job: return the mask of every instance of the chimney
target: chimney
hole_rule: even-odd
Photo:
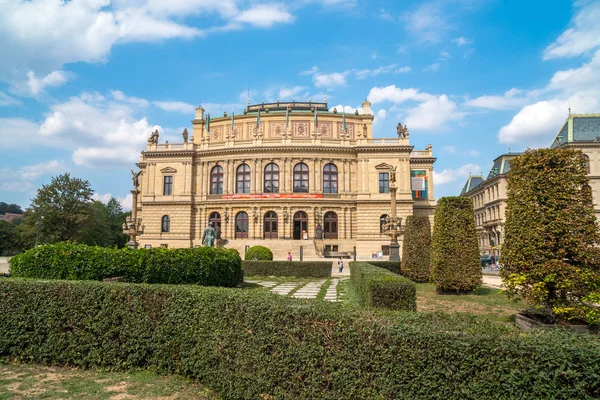
[[[371,102],[369,102],[366,98],[364,102],[363,100],[362,106],[363,110],[363,114],[371,114]]]
[[[195,109],[196,111],[196,117],[195,119],[199,120],[203,120],[204,118],[204,111],[205,111],[201,105]]]

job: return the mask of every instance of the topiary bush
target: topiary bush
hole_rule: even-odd
[[[431,278],[438,291],[447,292],[468,292],[473,290],[482,283],[482,273],[474,217],[473,201],[468,198],[456,196],[440,198],[437,204],[434,217],[434,228],[432,238],[431,267]]]
[[[362,306],[371,307],[381,307],[401,310],[416,311],[416,286],[413,282],[399,275],[393,273],[385,269],[377,267],[365,262],[350,262],[351,282]]]
[[[297,262],[281,261],[245,261],[241,262],[245,276],[284,276],[307,277],[331,277],[332,271],[332,263],[328,261]]]
[[[172,249],[155,248],[151,249],[116,249],[67,243],[40,246],[10,258],[10,275],[16,277],[76,280],[101,280],[106,278],[122,276],[127,282],[144,283],[192,284],[207,286],[222,286],[233,287],[239,283],[241,274],[241,259],[237,251],[226,249],[218,249],[209,247]]]
[[[404,235],[402,258],[402,274],[408,278],[415,282],[428,282],[430,275],[431,253],[431,230],[429,217],[424,215],[412,215],[407,217]]]
[[[597,338],[560,330],[523,334],[491,322],[483,323],[471,316],[414,313],[410,312],[385,313],[354,309],[343,305],[297,300],[259,291],[220,288],[63,281],[28,281],[0,278],[0,356],[18,361],[83,368],[99,367],[114,370],[141,368],[179,374],[217,390],[223,399],[408,399],[574,399],[597,398],[600,394],[600,346]]]
[[[580,151],[561,149],[540,149],[528,151],[511,161],[511,169],[508,176],[508,195],[505,230],[501,261],[504,265],[501,274],[510,296],[522,296],[529,305],[550,316],[556,316],[563,320],[582,321],[591,324],[600,324],[600,254],[597,249],[600,239],[586,168],[586,161]]]
[[[400,275],[401,273],[401,262],[395,261],[368,261],[368,263],[374,266],[385,269],[396,274]]]
[[[264,246],[256,245],[258,246],[253,246],[249,248],[246,252],[245,256],[245,260],[266,261],[273,261],[273,255],[272,251],[268,248]]]

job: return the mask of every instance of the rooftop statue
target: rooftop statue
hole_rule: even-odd
[[[136,173],[135,171],[131,170],[132,176],[133,174],[132,179],[134,188],[137,189],[139,186],[139,176],[141,175],[142,171],[140,171]]]
[[[188,141],[188,133],[187,128],[185,128],[182,134],[184,142],[187,143]]]
[[[403,139],[405,138],[409,138],[409,131],[406,125],[402,126],[402,124],[400,123],[398,123],[397,128],[397,133],[399,138]]]
[[[148,144],[158,144],[159,133],[157,129],[151,134],[151,135],[148,140]]]

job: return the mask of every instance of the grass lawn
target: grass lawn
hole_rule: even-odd
[[[37,365],[9,363],[4,363],[0,358],[0,400],[17,399],[80,399],[93,400],[108,399],[112,400],[127,399],[163,399],[167,400],[186,399],[198,400],[219,399],[217,395],[202,386],[192,383],[186,383],[183,378],[176,376],[162,376],[146,371],[133,371],[125,373],[117,372],[106,372],[99,370],[84,370],[65,367],[50,367]]]

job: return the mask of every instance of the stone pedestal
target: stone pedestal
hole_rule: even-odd
[[[395,243],[391,243],[390,246],[390,250],[389,261],[396,261],[400,262],[400,256],[399,252],[400,248],[400,246],[397,242]]]

